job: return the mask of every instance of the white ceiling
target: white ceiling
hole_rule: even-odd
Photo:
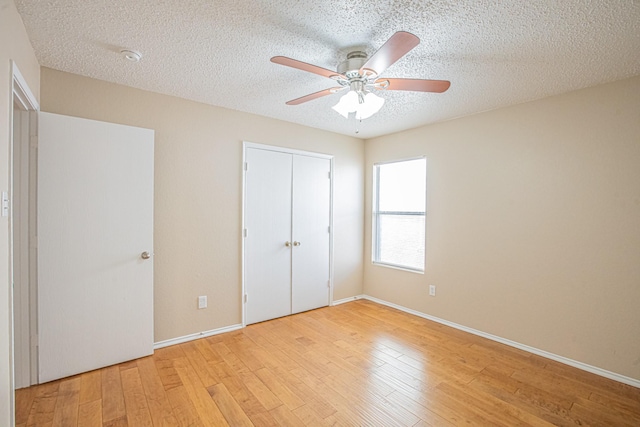
[[[297,106],[285,106],[286,101],[336,85],[324,77],[270,63],[271,56],[282,55],[333,70],[349,51],[360,49],[372,54],[397,30],[409,31],[421,38],[421,44],[382,74],[391,77],[451,80],[451,88],[443,94],[404,92],[382,92],[386,102],[380,113],[360,123],[358,137],[368,138],[457,117],[506,106],[640,74],[640,0],[431,0],[349,0],[180,0],[168,1],[145,0],[15,0],[41,65],[60,70],[143,89],[355,136],[356,125],[354,118],[347,120],[331,109],[342,94],[335,94]],[[122,48],[138,50],[144,55],[140,63],[129,63],[118,54]]]

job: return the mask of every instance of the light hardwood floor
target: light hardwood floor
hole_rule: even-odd
[[[566,425],[640,426],[640,389],[596,376],[565,365],[370,302],[362,300],[249,326],[241,330],[157,350],[153,356],[18,391],[16,395],[16,425],[77,426],[272,426],[284,425],[386,426],[471,425],[475,426]]]

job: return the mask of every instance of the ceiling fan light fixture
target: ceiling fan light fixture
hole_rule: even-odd
[[[399,31],[393,34],[370,58],[364,51],[353,51],[347,54],[347,59],[339,63],[337,67],[337,72],[290,58],[282,56],[275,56],[271,58],[271,62],[322,76],[336,81],[340,86],[326,89],[286,102],[287,105],[297,105],[344,90],[349,90],[332,108],[347,119],[351,113],[355,113],[355,119],[360,120],[368,118],[377,113],[386,101],[370,92],[377,90],[400,91],[409,91],[441,93],[446,91],[450,85],[450,81],[400,78],[378,78],[383,72],[418,45],[420,41],[418,37],[405,31]]]
[[[359,102],[357,93],[354,91],[350,91],[343,95],[340,99],[338,103],[332,107],[336,111],[344,117],[348,119],[349,113],[354,112],[357,110]]]
[[[339,102],[334,106],[332,108],[347,119],[350,113],[356,113],[355,119],[359,120],[363,120],[370,117],[379,111],[382,107],[385,101],[384,99],[370,92],[359,92],[351,89],[349,92],[341,97]]]
[[[364,102],[360,104],[356,112],[356,120],[362,120],[368,118],[377,113],[382,107],[384,105],[385,99],[374,94],[369,91],[364,97]]]

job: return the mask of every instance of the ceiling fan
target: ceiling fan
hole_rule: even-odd
[[[286,102],[287,105],[298,105],[328,95],[350,89],[333,108],[346,118],[355,111],[357,120],[365,119],[378,112],[385,100],[373,94],[373,90],[394,90],[443,93],[450,87],[450,82],[443,80],[433,80],[394,78],[379,78],[380,74],[418,45],[420,41],[418,37],[408,32],[400,31],[394,34],[369,59],[364,51],[354,51],[349,53],[346,60],[340,63],[335,71],[324,68],[283,56],[276,56],[271,58],[271,62],[313,73],[335,80],[339,86],[326,89]]]

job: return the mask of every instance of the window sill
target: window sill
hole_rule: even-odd
[[[372,261],[372,265],[379,266],[397,270],[399,270],[411,273],[420,274],[424,275],[424,270],[416,270],[396,265]]]

